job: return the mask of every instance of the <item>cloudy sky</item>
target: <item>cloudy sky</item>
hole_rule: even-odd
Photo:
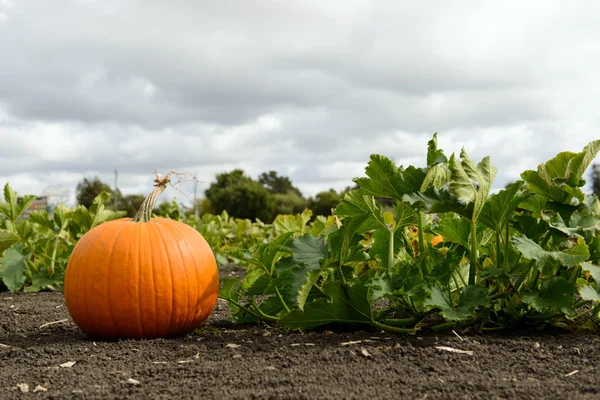
[[[242,167],[252,178],[273,169],[289,177],[307,196],[329,188],[343,189],[362,173],[371,153],[385,154],[401,165],[424,165],[427,140],[437,131],[440,145],[449,154],[464,147],[475,160],[489,154],[500,171],[495,183],[496,189],[563,150],[580,151],[585,144],[600,137],[600,1],[509,1],[285,0],[205,0],[51,0],[0,0],[0,185],[8,182],[20,192],[38,194],[61,187],[71,191],[82,178],[97,176],[112,185],[116,168],[119,172],[119,188],[125,193],[149,193],[154,169],[196,172],[201,194],[218,173]]]

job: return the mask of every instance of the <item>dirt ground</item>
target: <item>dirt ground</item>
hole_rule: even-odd
[[[0,399],[266,399],[600,399],[600,336],[592,334],[498,334],[458,336],[451,333],[424,337],[387,334],[376,331],[307,333],[289,332],[264,326],[235,326],[227,321],[228,307],[220,300],[214,313],[201,329],[182,337],[170,339],[109,342],[91,341],[71,322],[61,293],[18,294],[0,293]],[[473,353],[451,353],[441,346]]]

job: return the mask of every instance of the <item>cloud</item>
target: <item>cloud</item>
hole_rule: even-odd
[[[272,169],[289,176],[308,196],[333,187],[339,190],[351,184],[351,178],[362,174],[371,153],[381,153],[404,165],[424,165],[427,142],[435,131],[448,154],[465,147],[474,160],[490,154],[499,171],[496,189],[564,149],[577,151],[597,137],[600,79],[600,32],[596,19],[600,5],[590,0],[567,4],[556,1],[509,2],[471,1],[460,3],[339,0],[324,2],[277,2],[272,0],[203,2],[180,0],[166,3],[154,0],[58,0],[51,2],[0,0],[0,144],[0,183],[8,181],[22,192],[40,193],[45,187],[57,184],[72,188],[86,175],[112,182],[115,168],[119,170],[119,185],[125,193],[149,192],[153,171],[181,170],[197,173],[205,188],[217,173],[240,167],[253,176]]]

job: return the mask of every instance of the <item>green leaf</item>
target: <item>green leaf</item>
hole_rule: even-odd
[[[566,152],[559,153],[556,157],[538,166],[537,171],[529,170],[522,173],[521,176],[528,184],[528,188],[532,191],[546,197],[551,200],[565,204],[571,204],[574,198],[580,202],[584,201],[585,196],[580,188],[585,183],[582,179],[583,174],[600,149],[600,140],[589,143],[580,153]]]
[[[400,167],[398,167],[388,158],[384,156],[373,154],[369,163],[365,171],[368,178],[357,178],[353,180],[367,193],[376,197],[391,198],[401,201],[405,194],[419,191],[425,179],[425,171],[411,166],[404,170]]]
[[[2,276],[2,281],[11,292],[16,292],[22,287],[26,280],[26,271],[27,269],[25,260],[30,256],[29,254],[25,255],[21,254],[22,247],[20,243],[6,250],[4,257],[0,258],[0,264],[1,268],[0,273]]]
[[[547,198],[539,194],[535,193],[522,201],[519,205],[519,207],[525,210],[530,211],[538,217],[541,217],[542,212],[547,209]]]
[[[103,191],[94,199],[93,203],[88,210],[85,206],[79,205],[71,215],[72,220],[78,225],[79,233],[83,234],[102,223],[112,220],[124,217],[126,215],[126,211],[121,211],[105,210],[105,203],[110,200],[110,194]]]
[[[270,242],[261,244],[256,248],[250,256],[246,258],[247,262],[263,269],[268,275],[272,275],[276,264],[283,256],[289,254],[290,250],[287,248],[287,244],[293,236],[292,232],[287,232],[278,236]]]
[[[572,307],[574,300],[574,295],[577,290],[575,285],[560,277],[554,277],[544,280],[538,293],[530,291],[526,291],[521,294],[521,298],[523,302],[531,305],[536,311],[543,312],[549,311],[554,312],[564,312]]]
[[[407,203],[403,202],[397,202],[393,207],[395,215],[395,229],[407,226],[413,226],[418,224],[418,211],[417,211]]]
[[[444,218],[439,221],[437,225],[431,229],[435,233],[443,236],[445,241],[448,241],[459,244],[468,249],[470,248],[470,243],[469,239],[470,235],[470,222],[463,218]]]
[[[405,192],[404,188],[404,184],[402,176],[402,169],[397,167],[392,160],[382,155],[372,154],[368,165],[365,170],[366,174],[369,178],[360,178],[354,179],[354,182],[374,196],[378,197],[391,198],[401,201]]]
[[[4,253],[4,251],[11,247],[12,245],[16,243],[20,240],[18,236],[12,232],[7,230],[1,229],[0,230],[0,255]]]
[[[461,293],[459,305],[462,307],[475,307],[479,306],[488,307],[491,305],[491,301],[489,297],[488,289],[482,286],[478,285],[470,285],[465,287]]]
[[[429,289],[430,293],[430,297],[425,301],[425,306],[428,306],[432,308],[436,308],[442,310],[442,311],[447,310],[451,310],[453,307],[452,300],[448,296],[448,291],[442,287],[436,286]]]
[[[600,292],[599,292],[590,285],[584,285],[584,286],[580,288],[579,293],[582,299],[586,301],[591,301],[600,302]]]
[[[428,167],[430,168],[436,165],[445,163],[448,161],[442,150],[438,148],[437,137],[437,131],[428,143],[427,162]]]
[[[563,233],[572,238],[584,238],[587,243],[591,243],[595,237],[597,231],[600,231],[600,219],[598,216],[591,214],[589,210],[578,210],[572,213],[568,226],[564,221],[559,212],[548,210],[542,213],[543,218],[549,225],[551,227]]]
[[[327,283],[323,289],[328,298],[319,298],[310,303],[306,303],[304,307],[304,311],[298,310],[294,310],[280,318],[279,323],[284,326],[294,329],[308,329],[330,324],[363,324],[372,322],[371,311],[371,306],[368,296],[368,289],[361,280],[356,280],[353,284],[345,287],[336,282]]]
[[[600,266],[596,265],[587,262],[583,262],[585,263],[582,263],[582,270],[585,271],[589,272],[591,277],[598,283],[600,284]]]
[[[35,210],[30,213],[28,220],[33,223],[37,224],[49,230],[54,231],[54,221],[50,217],[48,212],[44,210]]]
[[[453,195],[446,190],[441,190],[431,187],[424,192],[419,192],[405,195],[403,200],[414,207],[414,208],[421,209],[428,213],[444,213],[453,212],[465,217],[466,218],[471,219],[473,215],[473,203],[467,204],[462,203]]]
[[[554,274],[557,264],[562,265],[567,267],[577,265],[585,261],[589,258],[589,252],[587,246],[582,239],[578,239],[576,246],[564,251],[548,251],[544,249],[532,240],[526,237],[516,235],[513,239],[513,243],[518,250],[522,253],[524,257],[530,260],[536,260],[535,268],[545,275]]]
[[[385,221],[381,207],[375,201],[373,196],[366,194],[366,191],[361,189],[348,192],[344,197],[341,203],[335,209],[334,214],[340,217],[354,219],[354,224],[358,225],[356,232],[359,233],[381,228],[389,230],[390,228]]]
[[[32,285],[25,287],[24,292],[28,293],[37,292],[44,290],[49,290],[58,291],[63,289],[64,273],[50,273],[46,267],[42,267],[39,271],[35,272],[32,277]]]
[[[461,159],[457,159],[453,153],[449,165],[452,175],[449,188],[451,193],[459,200],[466,204],[473,203],[473,212],[472,219],[477,220],[485,202],[487,200],[492,183],[498,170],[490,164],[490,158],[486,157],[477,165],[469,158],[464,148],[461,153]]]
[[[291,302],[301,309],[303,308],[311,289],[318,279],[320,275],[321,261],[329,255],[328,247],[323,238],[316,238],[308,234],[296,239],[294,239],[289,246],[292,256],[280,261],[276,266],[276,278],[272,280],[269,284],[270,293],[275,293],[275,288],[278,288],[280,292],[287,302]]]
[[[301,263],[314,268],[318,267],[321,260],[329,255],[328,247],[323,238],[317,238],[307,234],[292,241],[288,247],[291,251],[294,262]]]
[[[296,236],[300,236],[304,234],[308,228],[307,224],[310,222],[312,214],[312,210],[305,210],[302,214],[294,215],[278,215],[275,220],[273,224],[275,228],[277,234],[288,232],[292,232]]]
[[[498,193],[491,195],[484,205],[479,220],[482,223],[497,232],[501,231],[505,224],[511,217],[518,205],[532,194],[528,193],[519,193],[519,191],[524,182],[522,181],[517,181]]]
[[[11,186],[7,182],[4,187],[4,196],[5,202],[0,204],[0,213],[4,214],[8,219],[14,223],[24,211],[28,209],[35,200],[37,196],[31,195],[27,195],[23,196],[20,202],[18,202],[18,196],[17,192],[13,190]]]
[[[269,285],[270,280],[270,276],[266,273],[264,269],[255,267],[253,268],[249,268],[244,275],[241,284],[241,286],[245,294],[250,296],[257,295],[261,295],[268,294],[266,291]]]
[[[228,301],[231,300],[237,301],[239,298],[240,280],[239,276],[234,278],[221,278],[220,283],[219,297]]]
[[[544,234],[548,232],[549,228],[548,224],[542,219],[538,220],[538,219],[530,215],[526,214],[520,214],[515,216],[514,217],[514,222],[513,226],[515,229],[529,238],[534,240],[538,240]]]
[[[478,306],[489,307],[491,304],[487,289],[481,286],[475,285],[470,285],[463,288],[459,300],[459,306],[453,307],[452,302],[448,297],[448,289],[443,288],[438,286],[431,288],[431,297],[424,303],[428,306],[442,310],[442,316],[448,321],[467,321],[475,317],[475,311]]]

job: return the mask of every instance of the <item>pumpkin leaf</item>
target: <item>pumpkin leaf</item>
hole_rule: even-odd
[[[323,238],[316,238],[308,234],[303,236],[292,241],[289,246],[292,256],[282,260],[277,263],[276,268],[277,273],[275,278],[270,285],[273,291],[277,288],[287,301],[302,309],[314,284],[320,276],[321,263],[329,254],[328,248]]]
[[[31,205],[35,200],[37,196],[31,195],[25,195],[19,200],[17,193],[7,182],[4,187],[4,203],[0,203],[0,213],[4,214],[10,221],[14,224],[17,220]]]
[[[600,302],[600,292],[592,287],[591,285],[585,285],[582,287],[580,287],[579,292],[580,295],[583,300],[588,301]]]
[[[477,220],[481,212],[488,197],[492,183],[497,173],[497,169],[490,164],[490,157],[484,157],[480,163],[476,165],[469,157],[464,148],[460,155],[460,159],[453,154],[450,159],[449,163],[449,167],[452,172],[452,176],[449,186],[449,192],[456,197],[458,201],[466,205],[473,204],[473,212],[469,219]]]
[[[25,287],[24,292],[30,293],[33,292],[38,292],[45,289],[51,290],[58,291],[63,289],[64,273],[55,272],[53,273],[49,272],[47,267],[42,267],[41,269],[33,274],[31,281],[31,285]]]
[[[531,305],[536,310],[540,312],[550,311],[553,312],[563,312],[569,309],[572,305],[574,301],[573,296],[577,290],[575,285],[560,277],[553,277],[543,281],[539,292],[525,291],[520,295],[523,302]]]
[[[0,266],[1,268],[0,273],[2,276],[2,281],[10,291],[15,292],[19,290],[22,287],[26,280],[26,260],[31,255],[27,254],[25,255],[21,253],[22,249],[22,244],[18,244],[6,250],[4,257],[0,258]]]
[[[286,232],[292,232],[296,236],[301,236],[305,234],[312,216],[312,210],[304,210],[301,214],[293,215],[278,215],[275,219],[273,224],[276,232],[279,234]]]
[[[2,229],[0,229],[0,255],[4,253],[4,251],[11,247],[12,245],[16,243],[20,240],[18,236],[14,233],[10,231]]]
[[[459,244],[469,249],[470,245],[469,239],[470,235],[470,222],[464,218],[444,218],[431,230],[436,233],[443,236],[445,241],[448,241]]]
[[[484,204],[479,220],[488,227],[498,232],[504,227],[506,223],[511,217],[518,205],[533,194],[524,192],[519,193],[524,181],[517,181],[508,186],[507,188],[491,196]]]
[[[529,238],[522,236],[517,236],[513,238],[513,243],[518,250],[522,253],[525,258],[536,261],[535,266],[542,274],[547,275],[553,274],[558,266],[562,265],[568,267],[580,264],[588,259],[590,255],[588,248],[583,239],[578,239],[576,246],[564,251],[550,251],[546,250]]]
[[[363,324],[372,322],[371,309],[371,304],[369,300],[368,290],[363,281],[359,279],[351,285],[344,286],[337,282],[332,282],[325,285],[323,291],[326,296],[305,304],[303,310],[294,310],[279,319],[280,324],[289,328],[296,329],[308,329],[330,324]]]
[[[582,178],[589,165],[593,160],[600,149],[600,140],[596,140],[588,144],[581,153],[566,152],[562,152],[552,159],[538,166],[537,171],[527,170],[521,174],[522,179],[526,181],[530,190],[541,195],[550,200],[565,204],[571,204],[575,200],[583,203],[585,196],[581,188],[586,183]]]

